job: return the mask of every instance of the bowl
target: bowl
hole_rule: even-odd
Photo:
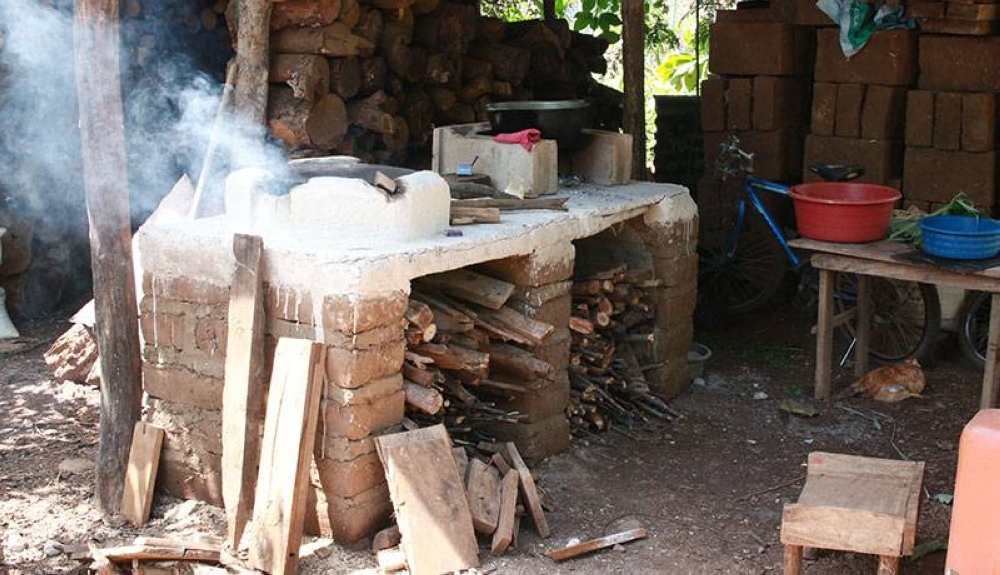
[[[885,186],[865,183],[818,182],[791,186],[791,193],[799,234],[807,238],[823,241],[842,243],[865,243],[883,239],[887,236],[894,204],[902,197],[898,190]]]
[[[520,101],[486,103],[485,108],[494,133],[510,133],[532,128],[540,130],[542,138],[556,140],[559,150],[573,150],[581,148],[590,137],[582,131],[591,127],[592,123],[589,103],[585,100],[564,100],[540,101]]]
[[[923,239],[922,248],[925,253],[942,258],[968,260],[992,258],[1000,252],[1000,221],[972,216],[949,215],[923,217],[919,222]]]

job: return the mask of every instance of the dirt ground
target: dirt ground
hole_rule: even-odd
[[[587,573],[752,574],[781,572],[779,529],[782,506],[798,497],[807,453],[820,450],[900,459],[901,455],[927,462],[925,485],[928,494],[952,493],[958,434],[977,409],[981,374],[961,364],[951,342],[942,342],[940,360],[928,370],[925,397],[887,405],[854,397],[815,403],[820,415],[806,420],[778,411],[781,398],[809,399],[812,389],[812,347],[810,310],[781,302],[771,310],[739,323],[700,331],[697,338],[715,350],[703,380],[671,404],[684,418],[658,427],[577,439],[568,453],[547,460],[538,467],[542,482],[559,505],[549,516],[553,536],[540,541],[526,522],[517,549],[498,559],[483,551],[484,571],[498,573]],[[68,573],[78,565],[60,551],[66,545],[91,542],[103,546],[129,540],[139,533],[123,525],[103,523],[92,502],[92,471],[86,468],[96,451],[99,394],[92,388],[51,381],[40,354],[65,325],[54,320],[26,326],[25,335],[41,339],[42,345],[26,353],[0,359],[0,537],[10,573]],[[223,533],[222,511],[203,504],[157,497],[151,522],[141,534]],[[365,542],[350,550],[325,540],[308,539],[302,569],[303,573],[374,573],[375,561]],[[648,539],[558,565],[541,554],[574,538],[588,539],[639,525],[649,530]],[[875,564],[870,556],[826,552],[804,569],[809,575],[873,573]],[[949,508],[933,500],[923,501],[917,543],[947,539]],[[903,563],[902,573],[937,574],[943,572],[944,552]],[[845,387],[852,377],[841,369],[835,386]]]

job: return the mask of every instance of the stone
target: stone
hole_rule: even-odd
[[[402,367],[406,345],[401,332],[398,339],[390,340],[379,346],[362,349],[344,349],[328,345],[325,361],[326,378],[331,384],[345,388],[356,389],[375,379],[383,378],[399,372]]]
[[[807,72],[811,64],[810,59],[801,56],[811,52],[809,48],[811,34],[809,30],[777,22],[715,22],[710,29],[710,42],[712,49],[709,59],[709,70],[716,74],[740,76],[768,75],[783,76],[801,75]]]
[[[969,92],[1000,93],[1000,68],[996,64],[1000,59],[1000,36],[976,37],[920,34],[919,65],[920,70],[919,85],[921,89]]]
[[[81,475],[90,473],[94,471],[96,467],[95,462],[89,459],[77,458],[68,458],[61,461],[58,466],[58,470],[60,474],[75,475]]]
[[[54,557],[62,554],[64,550],[62,543],[53,539],[48,539],[43,543],[42,548],[43,554],[47,557]]]
[[[918,148],[907,148],[906,153],[904,180],[905,196],[909,199],[940,203],[948,202],[959,191],[965,192],[977,207],[988,210],[997,204],[996,192],[997,158],[995,151],[979,153]]]
[[[817,30],[816,66],[814,72],[815,82],[894,85],[905,86],[913,84],[917,76],[917,54],[918,34],[917,30],[885,30],[873,35],[863,49],[850,58],[845,57],[839,44],[839,28],[832,27]]]

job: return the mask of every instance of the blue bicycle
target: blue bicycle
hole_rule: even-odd
[[[760,192],[788,197],[790,189],[788,185],[753,176],[753,155],[740,149],[738,137],[731,135],[720,147],[716,170],[722,180],[742,175],[741,192],[732,225],[722,245],[708,241],[699,246],[699,305],[723,316],[745,314],[763,308],[783,286],[790,268],[798,272],[805,268],[802,258],[788,244],[783,227],[772,213]],[[940,329],[940,308],[936,287],[927,284],[872,278],[870,332],[870,354],[877,359],[894,362],[911,356],[926,362]],[[856,275],[838,274],[835,296],[838,316],[849,318],[857,304]],[[848,181],[864,175],[861,166],[814,164],[809,169],[827,181]],[[850,343],[854,341],[854,322],[844,321],[840,327]],[[815,284],[815,274],[801,273],[800,278],[804,285]]]

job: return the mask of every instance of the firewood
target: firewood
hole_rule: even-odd
[[[481,46],[474,49],[475,57],[483,59],[492,64],[494,79],[509,82],[514,85],[520,85],[527,75],[531,65],[532,55],[528,50],[514,46],[503,44],[498,44],[490,46]]]
[[[448,123],[457,124],[466,124],[476,122],[476,109],[470,104],[463,102],[459,102],[449,107],[447,110],[442,110],[441,118]]]
[[[337,20],[341,11],[341,0],[285,0],[280,2],[275,2],[272,11],[270,21],[270,29],[273,31],[292,26],[307,27],[317,27],[329,25]]]
[[[341,7],[339,17],[338,16],[339,21],[349,28],[353,30],[358,23],[360,18],[360,6],[357,0],[341,0]]]
[[[379,10],[365,7],[360,8],[359,20],[352,29],[353,33],[365,39],[373,44],[377,44],[382,33],[384,22],[382,14]]]
[[[280,87],[271,91],[271,96],[268,108],[268,125],[274,135],[292,147],[311,147],[323,150],[330,150],[342,141],[347,127],[347,111],[342,100],[334,94],[327,94],[314,103],[295,98],[291,88]]]
[[[269,72],[269,82],[276,83],[286,83],[292,88],[294,97],[298,99],[313,100],[320,98],[329,91],[330,81],[330,69],[324,57],[306,54],[278,54],[272,57]]]
[[[485,535],[492,535],[496,529],[500,513],[501,481],[499,474],[496,469],[479,459],[470,459],[468,467],[466,482],[466,494],[475,531]]]
[[[437,9],[440,4],[440,0],[415,0],[411,7],[415,15],[423,15],[432,12]]]
[[[462,87],[458,94],[459,98],[464,101],[474,101],[489,93],[493,86],[493,81],[484,76],[481,76],[470,81],[464,85]]]
[[[553,376],[554,370],[551,364],[539,359],[529,352],[518,347],[498,342],[494,342],[490,344],[489,353],[492,368],[498,368],[511,374],[529,380],[541,378],[549,378]]]
[[[426,387],[430,387],[437,383],[443,381],[443,376],[439,370],[432,368],[421,368],[404,361],[402,372],[405,379]]]
[[[458,102],[458,95],[453,91],[445,88],[435,87],[428,91],[429,95],[437,110],[442,111],[447,111]]]
[[[364,58],[360,60],[361,70],[361,85],[359,90],[359,94],[364,95],[369,95],[383,89],[386,83],[388,71],[384,58],[377,56],[372,58]]]
[[[569,198],[536,198],[520,199],[514,198],[508,199],[486,198],[474,198],[476,199],[452,200],[452,206],[467,207],[496,207],[502,211],[527,210],[541,209],[552,210],[566,211],[565,203]]]
[[[455,345],[425,344],[416,347],[417,352],[421,355],[432,359],[437,366],[443,369],[459,370],[486,376],[489,364],[489,355],[485,353]]]
[[[82,324],[74,324],[65,333],[61,335],[43,355],[46,364],[53,372],[53,377],[58,381],[70,380],[79,383],[86,383],[89,376],[99,357],[96,340],[89,328]],[[156,317],[150,314],[149,321],[153,322],[158,321]],[[155,333],[155,327],[148,328]]]
[[[467,81],[483,77],[492,79],[493,75],[493,66],[490,62],[480,59],[469,57],[462,58],[462,76],[463,80]]]
[[[407,310],[403,313],[407,321],[421,329],[425,329],[434,322],[435,317],[433,312],[427,304],[416,300],[411,299],[408,304]]]
[[[412,43],[415,30],[415,18],[408,4],[411,0],[400,0],[407,3],[408,6],[384,10],[383,15],[384,24],[383,37],[387,34],[392,35],[399,33],[404,38],[406,43]]]
[[[379,42],[379,51],[384,58],[387,66],[390,71],[400,77],[408,77],[409,69],[411,62],[411,54],[410,43],[411,37],[402,26],[385,23]]]
[[[333,58],[329,59],[329,90],[344,99],[347,100],[357,95],[361,88],[362,79],[360,62],[358,58],[350,57],[352,58]]]
[[[464,301],[482,305],[491,309],[498,310],[507,302],[514,290],[514,284],[469,270],[461,269],[423,277],[416,281],[420,286],[437,289],[450,296]]]
[[[382,140],[386,150],[394,154],[405,152],[409,142],[409,128],[406,120],[400,117],[393,117],[393,129],[382,134]]]
[[[348,105],[348,117],[351,123],[377,133],[384,134],[392,133],[397,127],[394,116],[381,109],[377,101],[385,97],[385,93],[380,91],[365,99],[351,101]]]
[[[271,35],[271,51],[278,53],[313,54],[339,57],[354,56],[367,56],[372,54],[375,46],[369,41],[359,36],[352,34],[350,29],[341,22],[336,22],[330,25],[320,28],[286,28]]]
[[[458,207],[453,206],[451,209],[451,225],[490,224],[500,223],[500,211],[496,208],[480,208]]]
[[[569,327],[572,331],[583,334],[590,334],[594,333],[594,325],[590,320],[578,317],[571,317],[570,320]]]
[[[404,385],[405,399],[407,404],[428,414],[433,415],[437,413],[441,410],[444,401],[440,392],[432,387],[428,387],[409,381],[404,381]]]

